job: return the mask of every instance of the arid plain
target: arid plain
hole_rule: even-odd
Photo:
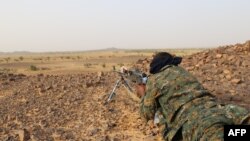
[[[161,140],[161,135],[158,128],[154,125],[152,121],[146,122],[139,116],[139,103],[133,100],[129,97],[125,88],[121,87],[117,90],[117,94],[110,103],[105,104],[105,100],[112,89],[116,80],[120,78],[112,71],[114,68],[118,69],[124,65],[130,67],[137,67],[146,72],[153,53],[161,51],[168,51],[177,55],[183,56],[183,62],[182,66],[196,76],[201,83],[224,103],[236,103],[248,108],[250,103],[249,98],[249,92],[250,76],[249,72],[250,64],[250,43],[245,43],[209,49],[149,50],[121,50],[113,49],[98,51],[79,52],[35,53],[29,53],[23,52],[8,54],[1,53],[0,58],[0,140],[49,140],[53,141],[70,140],[98,140],[102,141],[139,140]]]

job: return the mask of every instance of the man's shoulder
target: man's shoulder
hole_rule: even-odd
[[[188,75],[192,76],[191,73],[184,69],[183,67],[179,66],[172,66],[167,69],[162,72],[165,73],[171,73],[173,75]]]
[[[169,65],[165,67],[159,72],[158,73],[149,75],[149,80],[151,81],[155,81],[168,78],[184,77],[192,77],[193,79],[193,75],[187,71],[183,68],[179,66]]]
[[[170,65],[172,66],[167,66],[163,68],[161,72],[158,73],[158,75],[167,74],[176,75],[174,74],[178,75],[184,73],[185,73],[189,74],[190,73],[183,68],[179,66]]]

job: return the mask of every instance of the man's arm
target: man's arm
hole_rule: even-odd
[[[146,91],[144,92],[145,94],[142,99],[140,106],[140,111],[141,115],[147,119],[148,120],[153,119],[156,111],[157,110],[157,106],[156,101],[155,99],[159,96],[158,91],[159,90],[155,87],[155,83],[153,83],[153,82],[149,80],[146,86]]]

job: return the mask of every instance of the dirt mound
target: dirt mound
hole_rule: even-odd
[[[250,101],[249,97],[250,87],[250,45],[250,41],[245,42],[247,43],[227,46],[217,48],[194,54],[190,56],[184,57],[182,65],[184,67],[198,78],[201,83],[215,95],[219,97],[224,102],[236,103],[249,108]]]

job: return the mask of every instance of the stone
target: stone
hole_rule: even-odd
[[[103,77],[104,73],[102,71],[98,71],[100,72],[97,72],[97,76],[99,77]]]
[[[223,73],[228,74],[232,73],[228,70],[224,70]]]
[[[99,128],[95,128],[93,129],[89,132],[89,136],[92,136],[98,133],[100,130]]]
[[[16,130],[15,133],[18,134],[19,138],[20,141],[28,141],[30,138],[30,134],[27,129],[22,129],[24,130]]]
[[[114,137],[113,140],[114,141],[122,141],[118,138]]]
[[[241,81],[241,79],[232,79],[231,82],[235,84],[239,84]]]
[[[147,123],[147,125],[151,128],[155,127],[154,126],[154,121],[153,120],[149,120]]]
[[[216,54],[216,58],[222,58],[222,54]]]
[[[93,86],[95,85],[91,82],[86,82],[86,87],[88,88]]]
[[[226,75],[226,77],[225,75],[226,79],[230,80],[232,77],[231,75]]]

